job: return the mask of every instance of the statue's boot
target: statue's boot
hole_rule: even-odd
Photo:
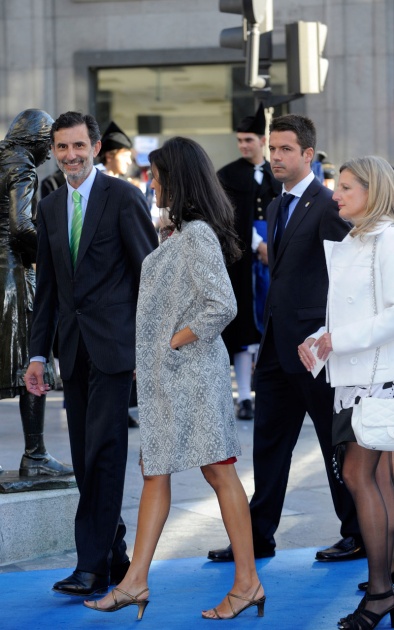
[[[22,457],[19,470],[20,476],[35,476],[42,475],[57,476],[74,474],[72,466],[58,461],[47,452],[44,441],[44,419],[46,396],[39,397],[27,392],[20,395],[19,403],[25,441],[25,451]]]

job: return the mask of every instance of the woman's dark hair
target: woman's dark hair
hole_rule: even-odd
[[[94,146],[101,138],[100,130],[97,122],[93,116],[89,114],[84,115],[79,112],[68,111],[68,112],[61,114],[54,122],[51,129],[51,143],[53,146],[55,132],[65,128],[70,128],[81,125],[86,125],[92,146]]]
[[[221,186],[210,158],[201,146],[193,140],[182,137],[174,137],[165,142],[162,147],[150,153],[149,161],[157,170],[159,182],[162,188],[160,203],[161,207],[168,207],[170,220],[177,229],[181,230],[182,221],[202,220],[209,224],[218,237],[226,263],[230,264],[240,258],[241,251],[238,245],[238,238],[234,228],[234,211],[230,201]]]

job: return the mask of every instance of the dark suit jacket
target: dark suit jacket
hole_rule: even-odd
[[[269,318],[271,316],[276,349],[280,363],[284,371],[294,373],[306,371],[298,357],[298,345],[304,341],[307,336],[319,329],[325,322],[328,287],[328,280],[323,243],[324,239],[341,241],[350,229],[348,224],[339,217],[337,204],[332,199],[332,192],[315,178],[301,197],[286,227],[276,257],[273,245],[280,198],[275,199],[268,208],[268,256],[271,275],[271,284],[267,298],[264,318],[266,331]]]
[[[264,176],[262,184],[258,185],[254,178],[254,165],[245,159],[241,158],[226,165],[217,172],[223,187],[233,203],[235,210],[235,228],[240,239],[244,251],[241,259],[229,267],[228,271],[237,301],[238,311],[237,316],[223,332],[223,338],[230,353],[239,352],[242,346],[260,342],[261,334],[255,326],[253,298],[253,282],[252,273],[253,255],[251,247],[253,222],[257,216],[263,214],[266,218],[266,208],[281,191],[282,186],[273,176],[269,163],[266,161],[263,167]],[[263,212],[257,212],[257,208],[261,208]]]
[[[39,203],[38,214],[37,286],[34,305],[33,324],[30,346],[30,356],[49,356],[58,317],[59,349],[59,360],[62,379],[70,378],[74,365],[80,332],[93,363],[102,372],[112,374],[135,369],[135,314],[142,260],[157,246],[157,238],[144,197],[138,189],[127,182],[97,172],[88,203],[82,231],[75,272],[73,271],[69,245],[67,218],[67,185],[62,186]]]

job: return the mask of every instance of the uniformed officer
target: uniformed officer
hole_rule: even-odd
[[[255,115],[244,118],[238,125],[236,135],[239,149],[242,157],[220,169],[218,175],[222,184],[235,206],[235,225],[244,250],[243,258],[228,269],[237,301],[238,313],[236,317],[224,331],[223,336],[234,368],[238,391],[238,402],[237,417],[245,421],[253,418],[251,383],[253,356],[262,334],[262,317],[269,280],[266,238],[266,209],[269,204],[281,191],[281,184],[274,179],[269,163],[264,159],[265,131],[266,121],[262,102]]]

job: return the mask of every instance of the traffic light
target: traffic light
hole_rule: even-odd
[[[220,46],[225,47],[243,49],[246,60],[245,82],[247,86],[257,89],[261,89],[265,87],[266,83],[266,77],[259,75],[260,43],[260,37],[262,33],[265,40],[265,54],[271,58],[271,33],[273,26],[273,19],[272,0],[219,0],[219,8],[220,12],[237,14],[242,15],[242,26],[222,30],[220,37]]]
[[[306,22],[300,21],[286,25],[286,49],[287,69],[288,91],[291,92],[304,94],[313,93],[319,93],[323,91],[328,69],[328,60],[322,57],[327,35],[327,26],[318,22]]]

